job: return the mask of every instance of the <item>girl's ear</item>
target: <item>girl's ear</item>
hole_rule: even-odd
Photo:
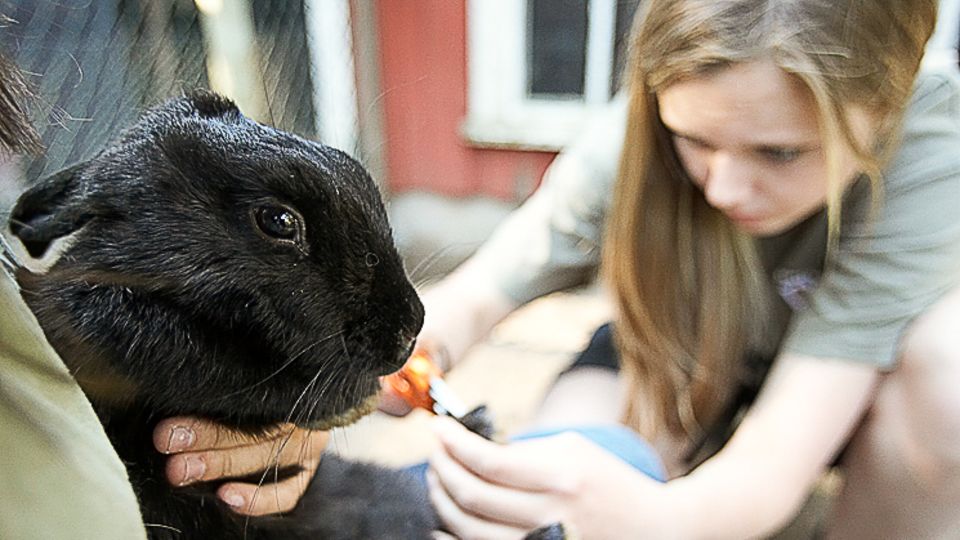
[[[54,240],[68,235],[80,229],[95,213],[88,204],[79,184],[79,171],[86,163],[80,163],[59,172],[41,181],[20,196],[11,214],[10,221],[11,232],[19,238],[32,257],[42,257]]]

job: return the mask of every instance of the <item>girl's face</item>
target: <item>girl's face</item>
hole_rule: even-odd
[[[787,74],[771,62],[759,61],[736,65],[706,76],[673,84],[658,93],[660,117],[670,133],[679,158],[691,179],[703,192],[708,203],[726,214],[741,231],[756,236],[768,236],[780,233],[801,222],[825,204],[828,192],[826,165],[815,105],[809,90],[798,80]],[[849,118],[856,137],[864,141],[871,128],[868,115],[853,109]],[[851,150],[844,147],[842,157],[844,178],[855,178],[856,168]]]

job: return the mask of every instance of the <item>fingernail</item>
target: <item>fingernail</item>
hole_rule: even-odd
[[[193,430],[186,426],[176,426],[171,429],[166,451],[169,452],[178,452],[190,448],[195,441],[196,436]]]
[[[183,458],[184,468],[184,475],[179,485],[184,485],[200,479],[202,478],[205,471],[205,462],[198,456],[186,456]]]
[[[241,508],[244,506],[245,502],[244,498],[241,495],[234,491],[227,491],[222,495],[222,499],[225,503],[234,508]]]

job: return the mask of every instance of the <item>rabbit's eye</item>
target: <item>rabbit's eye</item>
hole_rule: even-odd
[[[263,233],[270,237],[282,240],[296,240],[299,232],[299,218],[292,210],[279,206],[266,206],[258,208],[255,212],[255,216],[257,225]]]

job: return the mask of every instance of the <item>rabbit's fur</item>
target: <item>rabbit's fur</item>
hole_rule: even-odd
[[[420,484],[395,472],[346,463],[325,455],[321,474],[293,517],[244,519],[231,512],[205,488],[172,488],[163,477],[163,457],[152,448],[152,431],[158,420],[175,415],[198,415],[255,433],[283,421],[322,429],[344,424],[373,409],[379,376],[397,370],[408,356],[423,320],[423,306],[404,272],[376,186],[361,166],[342,152],[254,122],[242,116],[231,100],[203,91],[172,100],[152,110],[94,158],[52,176],[21,195],[9,225],[33,256],[43,255],[53,241],[73,234],[68,247],[45,274],[17,271],[23,297],[92,402],[112,442],[127,467],[152,538],[279,538],[372,537],[393,529],[402,537],[425,536],[436,524]],[[331,504],[331,499],[352,507],[353,513]],[[391,507],[394,493],[403,511]],[[383,507],[387,521],[375,514]]]

